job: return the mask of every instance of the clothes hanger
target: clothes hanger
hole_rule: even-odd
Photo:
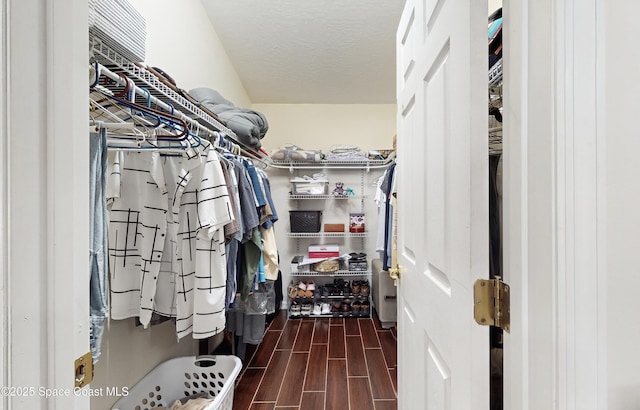
[[[119,106],[129,108],[143,114],[146,117],[152,118],[156,120],[156,123],[151,125],[155,128],[159,127],[163,124],[168,126],[173,130],[178,132],[178,134],[166,135],[158,135],[156,138],[174,140],[182,140],[187,137],[188,129],[188,124],[182,119],[167,113],[132,102],[121,99],[111,95],[105,94],[106,97],[119,105]]]
[[[117,103],[108,105],[100,104],[91,97],[89,102],[94,110],[99,110],[101,115],[112,120],[115,119],[118,123],[111,127],[106,127],[110,131],[108,135],[108,148],[119,150],[139,151],[146,150],[155,150],[165,152],[182,152],[190,147],[195,148],[202,144],[200,140],[192,137],[190,142],[185,138],[165,137],[158,138],[156,131],[158,122],[154,123],[149,123],[149,116],[140,116],[133,114],[129,111],[130,104],[127,104],[125,100],[123,105],[119,99]],[[126,115],[125,120],[112,111],[115,108],[119,109]],[[99,90],[106,98],[99,101],[108,101],[112,96]],[[178,143],[169,145],[158,143],[158,140],[163,141],[176,142]],[[181,128],[186,127],[186,123],[182,121]],[[160,118],[154,114],[150,116],[154,118]],[[93,117],[95,122],[96,116],[94,112]]]
[[[125,87],[123,91],[113,95],[104,92],[100,89],[97,89],[96,86],[99,81],[101,70],[99,64],[94,67],[96,78],[93,83],[91,88],[96,89],[100,92],[107,98],[114,102],[143,114],[157,120],[156,127],[164,123],[174,130],[180,132],[176,135],[172,135],[171,138],[182,138],[186,136],[188,129],[187,123],[181,118],[156,109],[151,108],[151,93],[146,89],[142,89],[147,96],[147,107],[140,105],[135,102],[135,83],[122,73],[116,73],[125,81]],[[121,96],[125,96],[128,100],[123,100]],[[113,81],[106,77],[105,78],[106,81]],[[97,102],[102,104],[102,101]]]

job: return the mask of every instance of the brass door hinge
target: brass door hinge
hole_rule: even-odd
[[[398,287],[398,281],[400,278],[402,271],[402,267],[398,265],[397,266],[396,268],[390,268],[388,269],[388,273],[391,278],[394,282],[394,286]]]
[[[75,388],[82,388],[87,385],[90,384],[93,378],[93,361],[91,352],[89,352],[75,360]]]
[[[508,333],[510,332],[510,287],[500,279],[496,279],[486,280],[482,279],[476,281],[474,285],[474,319],[478,324],[499,327]]]

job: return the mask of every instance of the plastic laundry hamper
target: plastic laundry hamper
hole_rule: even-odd
[[[179,357],[165,361],[156,367],[130,389],[127,396],[123,397],[114,404],[111,410],[150,410],[160,406],[169,408],[175,401],[191,395],[205,392],[216,399],[205,410],[232,410],[235,381],[242,367],[241,361],[238,357],[229,355],[219,355],[217,356]]]

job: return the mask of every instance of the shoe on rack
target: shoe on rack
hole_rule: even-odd
[[[356,296],[360,294],[361,288],[361,286],[360,281],[353,280],[351,286],[351,293]]]
[[[305,283],[302,281],[300,281],[297,286],[297,296],[300,297],[305,297],[307,288],[306,283]]]
[[[370,302],[367,300],[361,302],[360,311],[361,315],[364,316],[369,316],[370,314]]]
[[[316,288],[313,280],[309,280],[306,282],[305,297],[310,298],[314,296],[314,292]]]
[[[301,315],[304,316],[310,316],[312,309],[312,304],[308,302],[306,302],[302,304],[301,311]]]
[[[331,313],[335,316],[339,316],[339,315],[341,311],[341,302],[337,301],[333,302],[332,301]]]
[[[357,301],[353,302],[351,307],[353,316],[360,316],[361,312],[361,302]]]
[[[301,312],[301,308],[299,304],[294,300],[291,305],[290,308],[290,315],[291,317],[295,317],[300,316]]]
[[[315,315],[321,315],[322,309],[321,304],[319,303],[315,303],[313,309],[312,314]]]
[[[370,294],[370,288],[368,280],[364,280],[361,282],[360,291],[360,295],[366,297],[368,297]]]
[[[292,282],[291,282],[288,287],[288,294],[289,298],[293,299],[297,297],[297,286]]]
[[[346,316],[350,315],[351,311],[351,304],[349,299],[344,299],[341,305],[341,310],[342,314]]]
[[[349,296],[351,292],[350,282],[348,281],[344,281],[343,288],[344,292],[344,296]]]
[[[321,314],[323,315],[327,315],[331,313],[331,305],[328,303],[322,303],[321,306]]]

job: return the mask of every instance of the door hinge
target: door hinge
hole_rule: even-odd
[[[510,332],[510,287],[500,279],[482,279],[476,281],[474,285],[474,319],[478,324],[483,325],[499,327],[508,333]]]
[[[84,355],[76,359],[74,364],[75,372],[75,388],[82,388],[87,385],[90,384],[93,378],[93,361],[91,352],[89,352]]]
[[[388,269],[388,273],[390,277],[394,282],[394,286],[398,287],[398,281],[400,278],[402,271],[402,267],[398,264],[396,268],[390,268]]]

